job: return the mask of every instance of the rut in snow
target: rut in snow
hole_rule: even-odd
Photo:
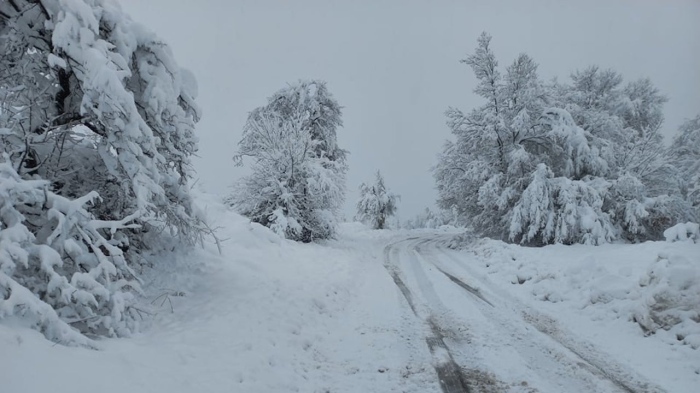
[[[465,382],[459,366],[454,360],[445,342],[440,327],[431,317],[426,321],[432,334],[425,338],[426,343],[435,360],[434,367],[438,377],[440,386],[443,392],[448,393],[471,393]],[[391,263],[391,250],[393,245],[388,245],[384,251],[385,260],[384,265],[406,300],[414,315],[419,318],[412,294],[401,278],[397,270]]]
[[[522,320],[536,329],[541,333],[549,337],[571,353],[580,359],[579,366],[586,369],[591,373],[609,381],[622,391],[628,393],[665,393],[664,389],[653,384],[634,377],[618,365],[606,360],[604,354],[598,352],[592,347],[582,342],[577,342],[570,334],[562,332],[554,320],[533,310],[528,309],[521,305],[526,311],[522,312]],[[482,296],[479,290],[466,284],[437,265],[428,255],[423,259],[428,261],[439,271],[447,276],[450,280],[493,307],[495,306]],[[418,253],[424,253],[420,246],[432,242],[435,250],[439,251],[441,255],[464,267],[463,262],[459,260],[451,253],[437,247],[436,239],[428,239],[419,243],[415,248]]]

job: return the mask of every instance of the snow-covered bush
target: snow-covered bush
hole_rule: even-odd
[[[647,78],[622,86],[622,77],[614,71],[591,67],[573,74],[571,84],[542,84],[537,75],[537,64],[523,53],[501,74],[490,46],[491,37],[484,33],[479,39],[475,52],[462,61],[471,67],[478,81],[475,91],[486,103],[466,114],[451,107],[446,113],[455,141],[447,142],[434,169],[441,209],[455,209],[460,222],[465,222],[482,235],[530,244],[567,243],[583,243],[598,244],[621,238],[633,241],[661,238],[663,229],[689,217],[690,207],[673,181],[678,172],[663,148],[660,128],[663,120],[662,105],[666,100]]]
[[[641,277],[639,282],[641,297],[639,306],[633,312],[632,319],[643,329],[646,334],[653,334],[660,329],[667,330],[676,335],[677,340],[696,349],[700,349],[700,274],[694,264],[679,256],[666,253],[660,253],[657,261],[650,266],[645,275]]]
[[[283,237],[305,242],[331,237],[335,232],[338,220],[339,210],[345,196],[346,152],[337,146],[336,129],[342,125],[340,107],[327,89],[325,83],[320,81],[302,81],[279,91],[269,98],[267,105],[253,110],[248,117],[239,146],[239,153],[233,158],[241,165],[244,156],[253,158],[251,175],[245,177],[235,185],[233,193],[227,200],[235,209],[253,221],[269,227]]]
[[[128,265],[140,264],[142,252],[161,248],[161,234],[169,232],[192,244],[206,232],[193,210],[188,183],[193,173],[189,157],[198,149],[193,129],[201,114],[194,100],[197,86],[191,74],[177,67],[169,46],[144,27],[130,20],[112,0],[16,0],[0,2],[0,119],[0,186],[3,194],[0,205],[1,254],[0,319],[22,314],[50,338],[61,342],[86,343],[76,331],[92,335],[121,335],[130,333],[136,326],[132,303],[138,280]]]
[[[377,170],[375,184],[368,184],[362,183],[359,187],[360,195],[360,199],[357,203],[357,214],[355,219],[364,223],[371,225],[373,229],[383,229],[387,227],[387,219],[395,215],[397,208],[397,202],[401,197],[390,192],[386,187],[381,173]]]
[[[139,289],[138,281],[128,265],[121,248],[124,244],[117,230],[137,228],[133,216],[120,221],[99,221],[85,209],[100,197],[93,192],[71,201],[48,190],[49,182],[42,180],[23,180],[6,161],[0,164],[0,317],[21,316],[50,339],[69,344],[87,344],[87,339],[79,333],[121,335],[131,333],[136,326],[134,311],[130,307],[133,301],[132,292]]]
[[[677,224],[669,228],[664,231],[664,236],[667,242],[686,241],[690,240],[696,243],[700,240],[700,224],[689,222]]]

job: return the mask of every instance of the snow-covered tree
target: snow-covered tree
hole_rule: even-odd
[[[604,202],[593,182],[575,180],[562,176],[556,177],[546,164],[539,164],[526,188],[513,209],[509,232],[509,239],[529,244],[570,243],[600,244],[608,242],[614,238],[616,232],[609,215],[601,209]]]
[[[140,252],[159,248],[159,234],[167,230],[190,242],[198,241],[203,232],[192,205],[187,183],[193,173],[189,157],[198,149],[193,129],[201,114],[194,101],[197,86],[191,74],[177,67],[168,45],[144,27],[130,20],[115,2],[108,0],[14,0],[0,2],[0,117],[0,147],[5,195],[1,231],[19,252],[8,253],[2,265],[4,288],[12,294],[0,298],[0,314],[33,313],[53,307],[60,320],[91,334],[127,334],[134,325],[130,294],[137,281],[127,264],[141,263]],[[37,296],[38,304],[25,306],[14,298],[18,285]],[[41,311],[51,324],[37,323],[48,336],[60,341],[68,336],[49,333],[56,327],[55,318]],[[22,237],[14,238],[11,234],[22,232]]]
[[[678,181],[683,196],[691,205],[694,209],[694,220],[700,220],[700,114],[694,118],[687,121],[681,126],[670,148],[670,155],[679,172]]]
[[[7,56],[2,58],[2,116],[0,126],[10,129],[12,135],[4,135],[3,141],[13,163],[21,174],[37,174],[50,181],[55,191],[67,196],[79,196],[95,189],[106,202],[95,207],[95,212],[103,219],[117,218],[137,212],[146,229],[170,227],[191,238],[196,221],[192,218],[191,203],[185,184],[192,174],[190,157],[198,149],[193,127],[199,118],[199,110],[194,101],[196,86],[192,75],[177,66],[167,45],[145,28],[133,22],[112,1],[19,0],[1,3],[5,24],[1,46]]]
[[[341,108],[329,92],[324,82],[311,80],[300,82],[280,90],[268,99],[268,104],[253,110],[248,117],[239,146],[239,150],[234,159],[240,165],[244,157],[252,157],[252,174],[239,180],[227,201],[239,211],[253,221],[269,227],[278,234],[287,238],[305,242],[331,237],[336,229],[340,209],[345,197],[346,152],[337,145],[337,128],[342,126]]]
[[[572,74],[572,84],[555,86],[555,104],[567,109],[580,127],[590,134],[590,139],[605,160],[608,168],[604,176],[610,182],[610,186],[600,190],[605,201],[604,208],[611,216],[618,230],[618,236],[633,241],[662,238],[664,229],[678,222],[687,220],[690,209],[682,199],[678,183],[674,181],[677,177],[677,170],[666,150],[661,133],[663,121],[663,105],[667,100],[653,85],[647,77],[624,85],[622,75],[612,70],[601,70],[597,67],[590,67]]]
[[[397,203],[400,198],[399,195],[391,193],[387,188],[384,182],[384,178],[378,170],[373,184],[362,183],[359,187],[360,198],[357,204],[357,214],[355,219],[372,226],[373,229],[385,229],[387,226],[387,221],[390,217],[394,216],[397,210]]]
[[[639,178],[651,196],[667,193],[673,186],[674,169],[665,153],[661,131],[663,120],[663,105],[667,100],[656,88],[648,78],[638,80],[623,85],[623,76],[612,70],[602,70],[598,67],[594,66],[571,74],[571,85],[555,84],[554,102],[556,106],[563,108],[570,112],[576,123],[598,141],[598,146],[612,173],[627,173]]]
[[[134,298],[132,293],[140,288],[134,272],[129,266],[118,241],[113,235],[119,230],[138,228],[133,215],[120,221],[99,221],[86,209],[100,199],[94,191],[80,198],[69,200],[50,191],[48,182],[43,180],[23,180],[6,160],[0,164],[0,300],[0,318],[16,315],[23,317],[50,339],[63,343],[89,345],[89,341],[77,331],[115,335],[129,334],[136,326],[136,311],[131,308]]]
[[[490,45],[491,37],[484,33],[480,36],[476,51],[461,62],[471,66],[477,79],[476,93],[483,98],[484,104],[468,113],[450,107],[446,114],[455,140],[446,143],[434,169],[441,209],[456,209],[460,221],[467,223],[482,235],[533,244],[586,242],[599,243],[621,237],[631,240],[660,238],[664,228],[684,219],[687,212],[672,181],[675,169],[664,150],[660,130],[663,121],[662,106],[666,100],[647,78],[622,86],[622,76],[613,71],[591,67],[573,74],[571,84],[541,82],[537,75],[537,65],[523,53],[502,74]]]

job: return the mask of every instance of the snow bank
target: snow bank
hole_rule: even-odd
[[[667,242],[686,241],[690,240],[697,243],[700,239],[700,225],[696,223],[688,222],[686,223],[680,223],[664,231],[664,236]]]
[[[662,242],[648,242],[641,244],[611,244],[594,247],[580,245],[568,246],[556,245],[539,248],[527,248],[492,240],[475,240],[464,234],[453,246],[465,248],[465,244],[471,244],[473,252],[479,256],[480,267],[498,283],[509,286],[518,293],[537,300],[554,304],[553,310],[574,309],[595,321],[624,320],[632,326],[637,326],[636,334],[658,339],[669,345],[686,347],[695,350],[700,350],[700,245],[689,242],[670,243]]]
[[[655,261],[651,263],[644,274],[640,277],[638,285],[631,286],[629,299],[634,300],[632,320],[636,321],[646,334],[653,334],[660,329],[665,330],[678,341],[688,345],[695,349],[700,349],[700,265],[697,260],[700,256],[699,248],[694,261],[685,254],[664,250],[659,252]]]

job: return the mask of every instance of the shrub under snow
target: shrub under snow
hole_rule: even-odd
[[[134,228],[133,217],[117,222],[98,221],[86,208],[100,197],[93,192],[72,201],[48,191],[48,182],[41,180],[23,180],[6,161],[0,165],[0,318],[15,316],[22,317],[52,340],[67,344],[88,344],[88,340],[75,329],[92,334],[129,334],[136,326],[134,311],[129,308],[134,299],[132,292],[139,290],[138,282],[124,257],[116,230]]]
[[[661,329],[665,330],[676,337],[678,341],[688,345],[695,349],[700,349],[700,272],[697,267],[697,263],[682,256],[666,252],[660,252],[655,262],[649,266],[646,273],[640,278],[638,290],[639,301],[633,312],[633,320],[639,324],[646,334],[653,334]]]
[[[700,225],[696,223],[688,222],[686,223],[681,223],[677,224],[670,228],[664,231],[664,235],[665,239],[669,242],[690,240],[697,243],[700,239]]]

